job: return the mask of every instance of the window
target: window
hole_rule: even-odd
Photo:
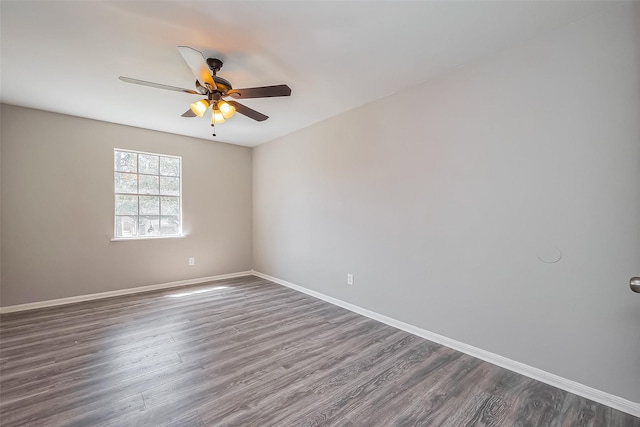
[[[115,222],[114,229],[114,239],[134,239],[174,236],[181,236],[182,231],[181,220],[181,157],[116,149],[114,153]]]

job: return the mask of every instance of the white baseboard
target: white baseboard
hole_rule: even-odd
[[[9,306],[4,307],[0,307],[0,314],[9,313],[68,304],[99,299],[145,292],[156,290],[179,287],[238,277],[253,275],[252,271],[240,272],[178,281],[146,286],[137,287],[105,292],[63,298]]]
[[[455,340],[357,306],[286,281],[253,270],[254,275],[301,292],[386,324],[396,328],[437,343],[493,364],[569,392],[635,416],[640,418],[640,404],[625,399],[593,388],[542,370],[507,358],[496,354]]]

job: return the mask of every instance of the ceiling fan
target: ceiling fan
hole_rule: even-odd
[[[223,65],[222,60],[215,58],[209,58],[205,59],[201,52],[187,46],[179,46],[178,49],[185,61],[196,77],[195,90],[166,85],[120,76],[119,79],[125,82],[163,89],[176,91],[207,97],[189,105],[191,106],[181,117],[202,117],[211,105],[211,125],[222,123],[237,112],[257,121],[264,121],[269,117],[234,100],[224,100],[225,96],[239,99],[290,96],[292,90],[285,84],[279,85],[237,89],[233,89],[229,81],[216,75]]]

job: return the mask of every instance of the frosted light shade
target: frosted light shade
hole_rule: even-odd
[[[232,105],[227,102],[223,101],[219,101],[221,102],[218,102],[217,106],[221,113],[224,118],[227,119],[231,117],[235,114],[236,110],[236,108]]]
[[[208,100],[204,99],[201,100],[191,104],[190,103],[190,107],[191,111],[199,117],[202,117],[208,108],[209,104]]]
[[[225,119],[221,111],[217,109],[213,109],[212,111],[211,118],[211,124],[220,124],[225,122]]]

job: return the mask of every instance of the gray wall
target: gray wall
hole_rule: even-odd
[[[2,271],[1,302],[3,306],[81,295],[249,270],[251,266],[252,186],[251,180],[252,152],[247,148],[6,105],[1,106],[2,191],[2,216],[1,233]],[[183,156],[183,221],[186,238],[112,242],[113,224],[113,147]],[[196,257],[196,266],[188,267],[188,257]]]
[[[629,277],[640,274],[640,3],[620,5],[606,14],[594,17],[405,91],[253,149],[254,266],[256,270],[636,402],[640,402],[640,297],[628,290]],[[346,273],[355,274],[355,286],[346,285]],[[561,261],[549,264],[554,258],[561,250]]]

